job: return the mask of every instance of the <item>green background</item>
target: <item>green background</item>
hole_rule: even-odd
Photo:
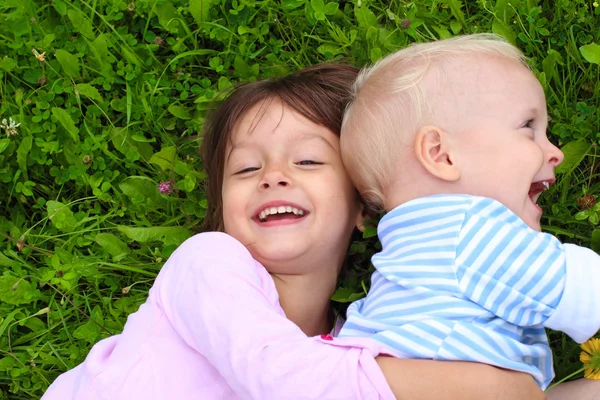
[[[0,398],[37,399],[56,376],[81,362],[94,342],[121,331],[127,315],[139,307],[163,262],[180,243],[199,229],[207,205],[202,185],[205,174],[197,153],[204,116],[219,92],[236,82],[276,76],[322,61],[344,61],[362,66],[408,44],[476,32],[497,32],[518,46],[531,59],[531,65],[546,92],[550,117],[549,136],[566,153],[566,161],[558,168],[558,183],[542,196],[544,229],[565,241],[600,249],[599,209],[594,197],[599,188],[596,150],[599,122],[600,7],[593,1],[569,0],[547,1],[382,1],[266,0],[262,1],[180,0],[86,0],[0,0],[0,120],[10,118],[21,124],[11,138],[0,127]],[[372,226],[367,232],[368,239],[354,242],[350,250],[357,262],[343,278],[333,299],[344,303],[362,296],[369,272],[364,265],[376,247]],[[558,379],[580,370],[579,347],[560,333],[550,333]],[[157,183],[170,180],[175,183],[172,195],[158,193]],[[40,63],[32,49],[46,59]]]

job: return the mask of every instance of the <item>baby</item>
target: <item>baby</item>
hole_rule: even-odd
[[[535,203],[542,192],[555,182],[554,169],[565,157],[546,137],[548,119],[544,91],[526,64],[525,57],[515,47],[491,34],[479,34],[412,46],[392,54],[362,72],[354,86],[355,96],[345,115],[341,138],[342,157],[353,181],[368,205],[387,211],[377,229],[383,250],[372,258],[376,269],[368,296],[352,304],[340,336],[367,336],[381,343],[396,357],[475,361],[530,373],[544,390],[553,378],[552,357],[544,327],[562,331],[581,343],[600,329],[600,256],[586,248],[561,243],[553,236],[540,232],[541,208]]]

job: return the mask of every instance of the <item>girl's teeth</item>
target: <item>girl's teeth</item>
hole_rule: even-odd
[[[550,186],[548,182],[547,181],[543,181],[542,183],[546,190],[548,190]]]
[[[296,215],[302,216],[304,215],[304,211],[290,206],[280,206],[278,207],[274,207],[266,208],[262,211],[259,214],[259,219],[264,221],[265,220],[267,216],[276,214],[281,213],[293,213]]]

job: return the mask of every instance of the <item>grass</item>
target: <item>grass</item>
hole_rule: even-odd
[[[600,249],[600,207],[594,199],[600,188],[597,165],[599,132],[600,58],[599,34],[600,6],[589,0],[526,1],[394,0],[357,0],[336,2],[293,0],[140,0],[136,1],[104,0],[0,0],[0,120],[11,118],[19,124],[13,137],[0,128],[0,249],[0,398],[25,399],[38,398],[57,375],[80,363],[94,343],[121,330],[126,318],[142,303],[162,263],[182,241],[196,231],[203,218],[206,204],[202,184],[205,174],[197,153],[204,116],[218,92],[235,82],[278,75],[322,61],[339,59],[361,66],[410,43],[476,32],[497,32],[512,41],[530,57],[532,67],[545,88],[550,116],[550,138],[561,146],[568,157],[559,170],[559,183],[543,195],[544,228],[564,241]],[[550,333],[558,380],[580,370],[579,347],[560,333]],[[355,270],[344,278],[334,299],[344,302],[362,296],[369,271]],[[374,238],[353,243],[351,251],[366,259],[375,249]],[[157,184],[172,180],[173,193],[160,194]]]

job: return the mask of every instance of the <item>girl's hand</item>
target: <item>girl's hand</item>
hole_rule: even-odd
[[[376,360],[393,392],[398,400],[437,400],[441,399],[480,400],[488,399],[499,400],[546,400],[545,394],[537,385],[531,376],[525,373],[497,368],[489,365],[471,362],[455,361],[413,360],[379,356]]]

